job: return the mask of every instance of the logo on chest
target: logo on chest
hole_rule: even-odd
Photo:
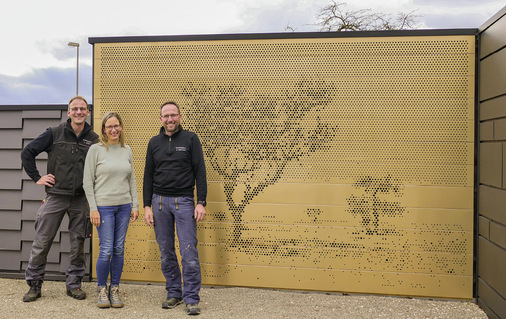
[[[178,152],[183,152],[187,151],[187,148],[185,147],[177,147],[174,149]]]

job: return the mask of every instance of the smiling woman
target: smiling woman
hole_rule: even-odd
[[[102,119],[102,129],[99,144],[95,144],[91,147],[85,162],[83,185],[90,208],[90,219],[92,224],[97,227],[100,243],[100,251],[96,266],[98,289],[98,308],[114,307],[119,308],[124,306],[119,294],[119,283],[123,271],[125,239],[129,224],[137,219],[139,205],[134,172],[132,150],[124,143],[123,123],[118,113],[114,112],[107,112]],[[111,281],[109,290],[107,290],[107,280],[110,274]]]

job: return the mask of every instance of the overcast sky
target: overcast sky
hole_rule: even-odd
[[[88,42],[88,37],[208,34],[283,32],[288,25],[299,32],[317,31],[315,24],[317,12],[331,0],[179,0],[89,0],[85,1],[63,0],[3,0],[0,15],[0,31],[2,43],[0,53],[0,105],[21,104],[64,104],[75,94],[76,80],[76,49],[67,46],[68,41],[80,43],[79,93],[91,101],[92,47]],[[371,9],[376,12],[391,13],[417,11],[421,29],[477,28],[505,6],[506,2],[502,0],[343,0],[337,2],[347,2],[349,9]]]

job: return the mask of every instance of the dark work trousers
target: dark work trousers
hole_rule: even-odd
[[[157,242],[159,246],[161,257],[161,269],[166,281],[167,298],[182,298],[186,304],[200,303],[199,293],[201,286],[201,271],[197,248],[197,230],[196,221],[194,218],[194,201],[193,197],[186,196],[180,197],[166,197],[154,194],[152,202],[152,208],[154,216],[154,228]],[[180,248],[183,283],[184,288],[182,292],[182,283],[180,270],[175,249],[175,231],[176,229]]]
[[[68,290],[80,288],[82,279],[85,273],[85,258],[84,254],[85,224],[86,218],[89,218],[89,207],[85,196],[71,196],[47,194],[44,202],[39,209],[36,217],[35,224],[36,235],[33,243],[28,265],[25,273],[27,281],[34,280],[44,280],[45,270],[47,260],[47,256],[65,213],[67,213],[69,218],[68,232],[70,239],[70,264],[66,272],[66,286]]]

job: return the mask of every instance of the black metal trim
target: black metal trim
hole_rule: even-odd
[[[473,221],[474,223],[473,232],[473,298],[477,304],[478,298],[478,283],[479,251],[478,247],[479,227],[479,176],[479,163],[480,159],[479,155],[480,143],[480,118],[479,120],[480,112],[480,64],[481,34],[477,34],[475,42],[476,43],[475,50],[475,76],[474,115],[474,131],[475,129],[474,138],[475,138],[474,145],[474,178],[473,189],[474,187],[473,195],[474,199],[473,210]]]
[[[52,104],[30,105],[25,105],[21,104],[19,105],[0,105],[0,111],[30,111],[34,110],[38,111],[43,110],[67,110],[68,108],[68,104]],[[93,104],[88,104],[88,107],[91,113],[93,110]]]
[[[48,105],[50,104],[36,105],[25,105],[19,104],[21,105],[0,105],[0,111],[19,111],[40,110],[67,110],[68,106],[67,104],[54,104]]]
[[[254,40],[277,39],[293,39],[334,38],[349,38],[372,37],[395,37],[418,36],[441,36],[464,35],[475,35],[479,32],[477,28],[471,28],[467,29],[435,29],[413,30],[372,31],[359,31],[337,32],[294,32],[272,33],[249,33],[227,34],[211,34],[189,35],[137,36],[111,37],[91,37],[87,39],[90,44],[101,43],[149,42],[163,42],[186,41],[207,41],[230,40]]]

